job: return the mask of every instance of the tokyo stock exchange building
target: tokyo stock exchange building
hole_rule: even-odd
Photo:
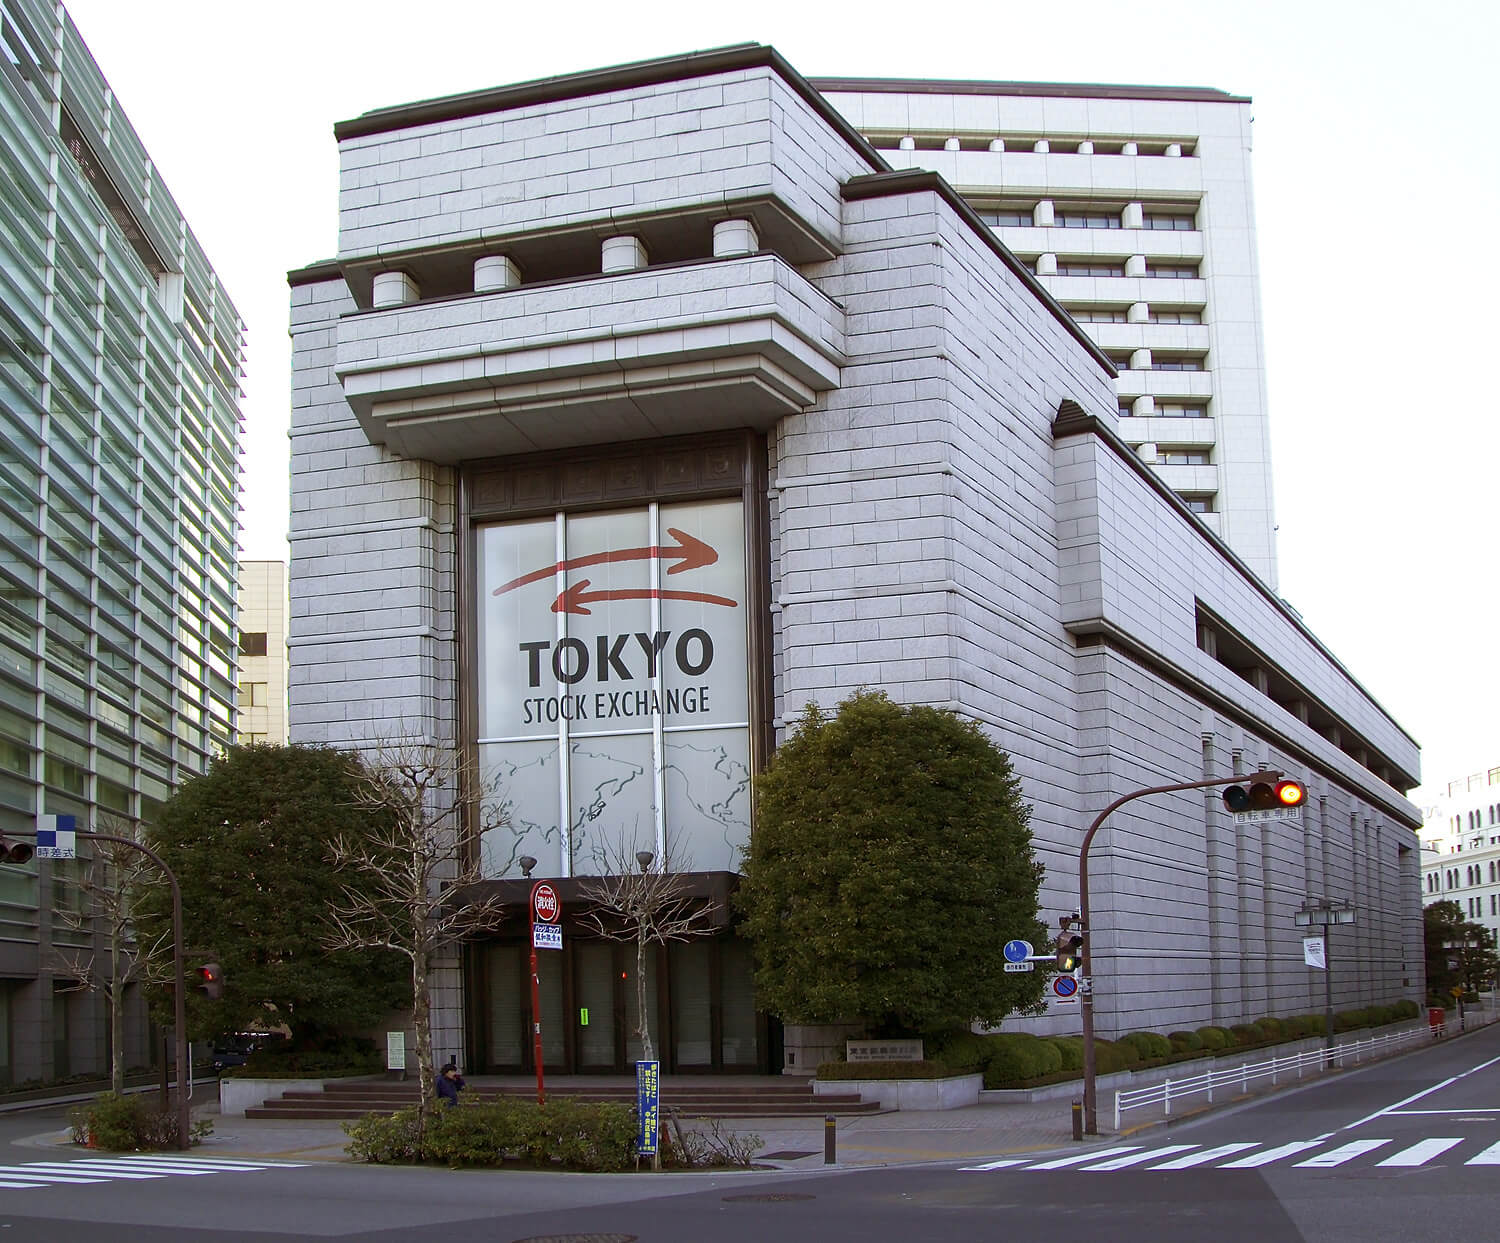
[[[1349,1007],[1423,995],[1417,811],[1403,796],[1417,781],[1418,747],[1268,588],[1119,436],[1113,364],[949,184],[933,173],[895,170],[773,49],[748,45],[379,110],[341,124],[340,254],[291,274],[294,352],[291,698],[293,740],[359,747],[414,734],[463,749],[500,780],[511,823],[473,845],[516,918],[443,964],[435,997],[438,1046],[477,1070],[524,1070],[531,1064],[523,855],[557,886],[565,908],[565,949],[542,954],[541,1007],[548,1069],[620,1070],[636,1058],[633,950],[590,936],[578,920],[580,880],[648,848],[714,909],[715,933],[662,951],[648,1000],[665,1070],[781,1070],[783,1031],[754,1004],[750,944],[733,932],[729,892],[754,825],[752,783],[789,721],[811,700],[829,709],[861,686],[979,719],[1013,760],[1031,805],[1046,919],[1075,908],[1081,828],[1111,799],[1134,788],[1279,766],[1306,779],[1311,797],[1294,826],[1237,823],[1203,793],[1150,800],[1116,816],[1092,853],[1097,1021],[1103,1034],[1317,1010],[1323,981],[1304,966],[1294,912],[1307,897],[1352,901],[1359,911],[1335,1001]],[[1067,1031],[1077,1017],[1061,1011],[1027,1023]]]

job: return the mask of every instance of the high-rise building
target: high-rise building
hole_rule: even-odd
[[[1118,369],[1119,434],[1259,576],[1274,588],[1277,574],[1255,225],[1251,188],[1251,100],[1206,88],[897,79],[810,79],[895,168],[926,168],[942,174],[1101,347]]]
[[[183,777],[198,772],[234,736],[238,455],[243,325],[234,307],[66,12],[44,0],[0,0],[0,438],[0,831],[33,832],[38,814],[72,814],[80,829],[145,819]],[[106,1027],[96,993],[77,989],[59,965],[57,945],[80,938],[55,919],[59,882],[76,863],[0,866],[0,1079],[50,1078],[104,1067]],[[131,1064],[146,1058],[144,1007],[132,998]]]
[[[287,568],[285,561],[245,561],[240,564],[238,601],[239,605],[240,647],[237,738],[243,744],[269,743],[285,744],[288,727],[286,701],[288,659],[287,654],[288,607]]]

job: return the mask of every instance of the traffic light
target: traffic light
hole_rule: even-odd
[[[1055,942],[1057,970],[1061,972],[1072,972],[1081,966],[1081,950],[1083,943],[1083,934],[1076,932],[1064,931],[1058,935]]]
[[[1306,795],[1305,787],[1299,781],[1287,779],[1273,783],[1265,781],[1252,781],[1247,785],[1233,785],[1224,789],[1222,797],[1225,808],[1231,812],[1263,811],[1297,807],[1304,803]]]
[[[34,848],[29,842],[12,841],[0,835],[0,863],[23,864],[31,860],[35,852]]]
[[[194,971],[195,987],[199,993],[212,1000],[216,1000],[222,997],[224,979],[222,969],[217,962],[199,965]]]

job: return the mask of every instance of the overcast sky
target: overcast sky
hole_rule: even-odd
[[[757,4],[475,3],[462,0],[264,0],[248,6],[206,0],[66,0],[68,9],[247,323],[245,558],[286,559],[288,372],[286,271],[336,254],[337,159],[332,124],[375,107],[745,41],[771,43],[805,76],[896,76],[1211,86],[1254,98],[1255,181],[1282,593],[1349,670],[1424,747],[1423,772],[1429,784],[1500,763],[1500,573],[1494,500],[1500,453],[1493,366],[1500,284],[1500,133],[1493,91],[1500,4],[1452,0],[1414,6],[1381,0],[1148,3],[1131,0],[924,5]]]

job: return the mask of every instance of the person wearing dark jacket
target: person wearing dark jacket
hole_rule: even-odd
[[[457,1104],[459,1093],[465,1086],[465,1082],[454,1062],[450,1062],[443,1067],[436,1083],[438,1095],[445,1105],[450,1107]]]

